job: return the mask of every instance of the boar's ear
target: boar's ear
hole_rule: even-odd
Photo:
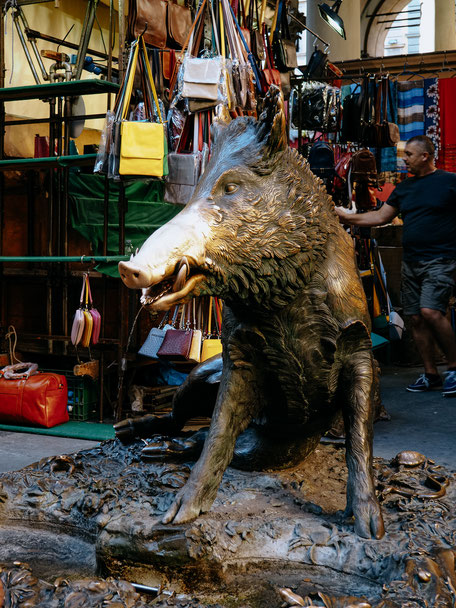
[[[259,138],[264,141],[266,148],[265,154],[266,156],[286,149],[288,145],[287,141],[286,122],[283,95],[280,89],[276,85],[271,85],[264,101],[264,108],[259,120],[260,125],[259,134]]]
[[[211,126],[210,135],[211,133],[211,141],[215,144],[217,140],[220,135],[226,128],[231,120],[229,114],[223,114],[218,112],[216,117]]]

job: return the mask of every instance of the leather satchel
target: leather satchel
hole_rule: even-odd
[[[144,38],[146,43],[155,47],[163,49],[166,47],[167,37],[167,11],[168,3],[164,0],[129,0],[128,34],[129,40],[133,40],[144,32]],[[147,28],[145,32],[144,31],[147,23]]]
[[[169,0],[168,4],[167,19],[168,33],[170,40],[180,47],[183,47],[192,25],[192,15],[190,9],[185,6],[181,6],[171,0]]]
[[[41,373],[29,374],[27,369],[22,373],[14,371],[12,375],[7,372],[13,368],[18,368],[18,366],[8,366],[0,371],[0,422],[5,424],[38,426],[49,428],[67,422],[69,418],[67,409],[68,393],[66,377],[55,373]],[[32,363],[20,364],[22,368],[27,368]]]

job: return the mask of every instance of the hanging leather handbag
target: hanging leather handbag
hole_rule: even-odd
[[[163,317],[158,327],[152,327],[145,341],[139,350],[138,354],[149,357],[153,359],[159,359],[157,354],[163,342],[168,329],[172,329],[172,326],[166,323],[169,316],[167,312]]]
[[[129,0],[128,35],[129,40],[132,41],[144,32],[144,38],[146,43],[155,47],[162,49],[166,47],[167,37],[167,13],[168,3],[164,0]]]
[[[80,342],[84,331],[85,319],[83,308],[84,297],[85,287],[85,280],[83,276],[82,288],[80,298],[80,307],[76,310],[72,326],[71,335],[71,341],[74,346],[77,346]]]
[[[389,84],[389,79],[384,77],[381,82],[382,92],[382,118],[380,142],[379,143],[381,147],[391,147],[396,145],[400,140],[399,128],[397,124],[388,121],[388,101],[391,109],[393,108],[390,83]]]
[[[168,329],[161,345],[157,352],[157,357],[170,361],[184,361],[188,360],[192,339],[192,329],[175,329],[175,325],[179,309],[178,305],[174,311],[172,323],[171,322],[172,328]]]
[[[219,326],[219,316],[218,318],[219,308],[218,299],[211,296],[209,300],[208,322],[207,329],[206,338],[203,340],[201,352],[201,362],[221,353],[222,351],[222,345],[220,337],[221,331],[221,322]],[[211,325],[213,315],[214,317],[214,321],[217,328],[217,336],[212,336],[211,331]]]
[[[286,5],[284,0],[281,0],[279,8],[279,12],[276,29],[274,33],[273,46],[275,65],[280,72],[286,72],[290,70],[293,70],[298,67],[297,53],[295,44],[291,39],[288,24]]]
[[[281,88],[281,83],[280,72],[275,68],[272,51],[268,41],[270,37],[267,35],[266,24],[263,28],[263,33],[264,43],[266,51],[266,66],[263,71],[266,86],[265,93],[269,88],[269,86],[273,84]]]
[[[126,175],[163,177],[168,174],[167,157],[167,138],[159,103],[143,37],[141,35],[132,46],[133,55],[122,106],[120,120],[120,153],[118,175]],[[135,71],[139,56],[140,64],[143,75],[144,88],[143,92],[147,121],[127,121],[127,117],[132,94]],[[152,103],[151,96],[153,98],[159,119],[158,123],[152,122],[153,118]]]
[[[89,295],[88,290],[87,277],[87,273],[84,273],[83,280],[85,287],[85,301],[83,310],[84,320],[84,328],[82,336],[81,335],[80,345],[85,348],[89,347],[93,328],[93,319],[89,311],[88,306],[88,297]]]
[[[252,1],[253,3],[253,10],[251,7],[250,10],[251,17],[250,24],[250,32],[251,48],[252,52],[255,56],[258,61],[263,61],[265,58],[265,51],[262,33],[262,26],[260,22],[258,7],[258,0],[251,0],[250,6],[252,7]],[[253,29],[253,18],[255,12],[256,27],[257,28]]]
[[[12,366],[8,366],[0,370],[0,422],[6,424],[39,426],[49,428],[67,422],[69,418],[67,407],[68,395],[66,376],[53,373],[40,373],[36,371],[38,365],[30,363],[21,363]]]
[[[171,43],[173,43],[179,47],[183,47],[184,44],[193,22],[191,10],[186,6],[181,6],[172,0],[168,0],[167,17],[168,36]]]

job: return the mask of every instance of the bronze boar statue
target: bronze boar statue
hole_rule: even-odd
[[[193,438],[152,441],[143,454],[146,458],[171,453],[201,451],[187,482],[164,517],[164,523],[189,521],[211,508],[225,469],[230,465],[249,470],[294,466],[312,452],[339,412],[343,413],[346,432],[346,458],[348,469],[346,516],[354,516],[355,531],[363,538],[382,538],[384,526],[374,487],[372,467],[372,396],[375,379],[367,305],[356,265],[352,240],[340,225],[333,204],[321,181],[312,174],[305,159],[288,146],[282,95],[276,87],[270,87],[260,119],[245,117],[213,126],[211,159],[189,202],[179,214],[153,234],[130,261],[118,264],[122,279],[129,288],[142,288],[142,302],[155,310],[166,310],[195,296],[210,294],[224,299],[222,338],[223,354],[196,367],[175,396],[172,413],[163,417],[147,416],[139,421],[127,420],[115,425],[118,436],[176,435],[190,417],[213,414],[203,446],[199,432]]]

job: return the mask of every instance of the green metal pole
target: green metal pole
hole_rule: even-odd
[[[128,260],[130,256],[126,255],[108,256],[100,256],[84,255],[82,256],[0,256],[0,262],[55,262],[79,262],[83,263],[100,262],[111,262]]]

